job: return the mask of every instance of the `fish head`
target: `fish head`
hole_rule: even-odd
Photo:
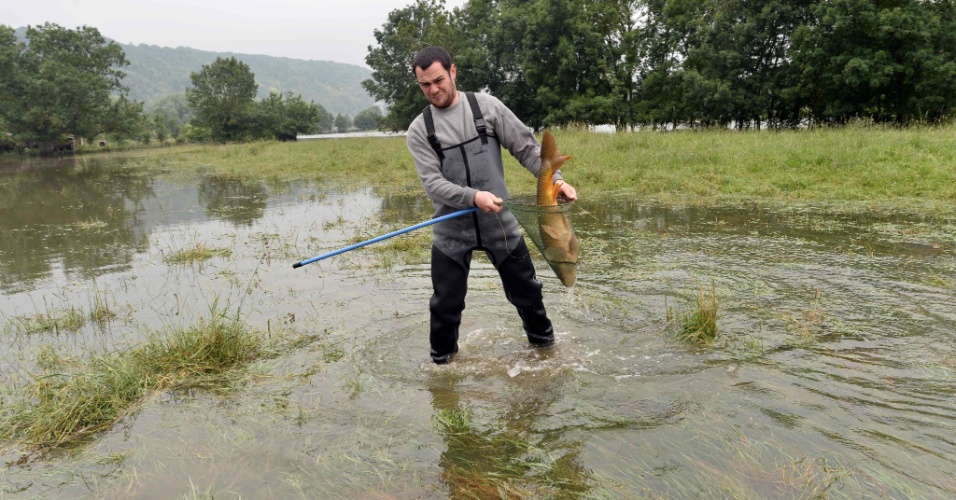
[[[555,272],[556,275],[565,287],[571,287],[575,284],[576,280],[577,267],[576,263],[564,262],[557,263],[552,263],[551,266]]]

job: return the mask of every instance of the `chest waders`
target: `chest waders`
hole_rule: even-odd
[[[431,272],[434,293],[430,301],[430,333],[431,355],[435,363],[446,363],[458,350],[459,328],[467,290],[467,282],[473,250],[481,250],[486,252],[500,276],[507,299],[516,307],[529,341],[532,345],[550,345],[554,339],[552,326],[544,308],[540,283],[536,280],[534,266],[514,215],[506,207],[497,214],[477,212],[433,225],[433,238]],[[440,160],[442,177],[455,184],[490,192],[503,199],[509,198],[505,182],[500,143],[495,135],[488,133],[483,116],[473,93],[467,92],[466,97],[474,115],[477,136],[463,143],[443,148],[435,134],[435,127],[430,105],[423,112],[429,142]],[[436,203],[436,217],[451,213],[459,209]]]

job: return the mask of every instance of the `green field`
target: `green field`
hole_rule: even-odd
[[[560,150],[573,157],[564,170],[564,177],[578,189],[580,196],[592,198],[610,195],[633,196],[651,203],[678,205],[708,205],[815,206],[835,210],[877,210],[952,213],[956,207],[956,126],[909,128],[857,127],[775,132],[692,131],[604,134],[575,130],[556,130]],[[312,179],[335,185],[367,185],[382,189],[420,190],[403,137],[322,140],[294,143],[267,142],[233,145],[191,146],[153,150],[145,154],[164,154],[164,167],[192,169],[198,164],[216,173],[272,179]],[[513,195],[533,193],[534,181],[506,153],[509,184]]]

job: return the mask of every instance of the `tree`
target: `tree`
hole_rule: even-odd
[[[352,121],[348,115],[338,114],[335,119],[334,123],[337,132],[342,133],[346,132],[352,125]]]
[[[358,129],[364,131],[377,129],[379,125],[379,121],[382,119],[383,115],[380,107],[376,106],[372,106],[356,114],[353,120],[353,125]]]
[[[515,11],[527,24],[521,33],[520,46],[516,52],[520,66],[528,85],[535,90],[533,107],[520,116],[529,125],[536,128],[546,125],[559,125],[573,122],[594,124],[623,122],[616,111],[623,107],[621,98],[615,93],[613,72],[610,64],[622,55],[615,53],[616,47],[607,40],[614,40],[613,24],[604,22],[619,12],[603,10],[608,4],[586,0],[552,0],[527,3],[511,0],[510,4],[515,4]]]
[[[525,42],[526,30],[531,29],[528,14],[536,2],[523,2],[491,0],[471,0],[456,16],[453,22],[462,26],[463,38],[472,41],[453,54],[459,65],[468,71],[459,72],[460,87],[477,90],[486,89],[496,96],[521,118],[534,124],[540,122],[535,118],[542,115],[536,104],[537,89],[528,81],[525,69],[525,57],[521,52],[527,49]]]
[[[708,0],[694,5],[692,18],[680,19],[689,36],[680,73],[681,89],[680,97],[686,110],[684,118],[693,125],[722,126],[735,122],[740,129],[753,124],[759,127],[764,120],[771,125],[794,124],[799,121],[799,106],[784,96],[782,90],[798,77],[791,63],[791,36],[798,26],[805,24],[810,18],[810,0],[752,2],[744,0]]]
[[[208,129],[213,139],[221,141],[239,140],[251,133],[253,126],[252,118],[258,86],[249,66],[234,57],[226,59],[218,57],[211,65],[203,65],[200,71],[191,73],[190,78],[194,88],[186,89],[186,99],[195,114],[192,124]]]
[[[301,134],[313,134],[320,131],[322,122],[332,115],[322,106],[311,101],[307,103],[303,100],[301,96],[292,96],[292,92],[287,92],[285,96],[285,119],[279,132],[287,138]],[[276,134],[277,138],[282,139],[282,135]]]
[[[67,134],[82,137],[93,137],[121,120],[112,114],[130,112],[132,103],[126,99],[127,89],[120,84],[124,74],[119,68],[129,64],[119,45],[105,40],[96,28],[84,26],[73,31],[49,22],[40,27],[28,27],[26,33],[28,44],[18,43],[11,29],[5,26],[0,27],[0,119],[18,139],[26,143],[37,143],[42,154],[48,154]],[[122,104],[116,104],[111,98],[111,93],[120,97]]]
[[[23,44],[19,44],[13,28],[0,24],[0,125],[4,124],[5,114],[3,110],[12,109],[16,102],[17,97],[13,90],[19,90],[23,84],[19,81],[22,76],[18,71],[18,61],[20,54],[24,49]]]
[[[594,2],[588,5],[589,16],[593,25],[606,45],[604,75],[611,94],[610,98],[604,98],[606,109],[600,112],[610,118],[602,123],[613,123],[619,126],[632,126],[637,123],[636,106],[639,94],[639,77],[643,62],[640,51],[641,32],[639,21],[645,14],[643,0],[607,0],[600,2]],[[603,96],[594,96],[595,103],[599,105]]]
[[[185,93],[176,93],[167,95],[152,102],[147,107],[147,113],[151,118],[153,127],[161,141],[168,137],[177,138],[181,137],[183,126],[191,120],[193,115],[186,99]]]
[[[330,112],[326,112],[322,114],[319,128],[321,132],[326,133],[331,132],[334,126],[334,117]]]
[[[373,69],[372,78],[362,82],[362,86],[375,100],[389,103],[389,111],[380,124],[383,128],[396,131],[404,131],[428,103],[418,86],[411,66],[416,52],[427,45],[442,45],[454,56],[457,51],[457,29],[452,29],[449,13],[444,9],[444,0],[416,0],[415,4],[391,12],[383,28],[374,30],[374,35],[379,47],[369,47],[366,63]]]
[[[148,139],[149,133],[148,119],[143,112],[143,103],[136,101],[131,101],[124,95],[111,99],[109,111],[101,124],[99,133],[112,135],[116,137],[127,138],[142,137],[144,133]]]
[[[13,108],[15,96],[11,90],[20,86],[14,78],[18,76],[15,70],[19,54],[22,49],[18,43],[14,30],[8,26],[0,25],[0,152],[13,151],[16,147],[16,142],[8,124],[6,123],[4,110]]]
[[[805,76],[796,87],[815,119],[828,123],[843,123],[852,118],[865,117],[880,122],[906,123],[915,120],[938,120],[956,103],[956,46],[953,34],[953,0],[930,2],[918,0],[834,0],[817,3],[815,11],[816,23],[805,25],[795,36],[795,61]]]
[[[306,103],[300,96],[294,96],[290,91],[283,95],[273,91],[269,96],[258,103],[256,109],[257,136],[263,138],[270,138],[282,140],[296,140],[297,135],[314,133],[319,130],[324,117],[329,114],[323,107],[313,102]]]

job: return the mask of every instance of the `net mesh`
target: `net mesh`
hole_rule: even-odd
[[[555,250],[549,250],[546,237],[542,233],[542,224],[554,221],[555,216],[565,219],[561,226],[566,226],[567,238],[574,238],[568,216],[574,203],[564,203],[556,205],[536,205],[534,197],[521,197],[513,198],[506,203],[508,207],[524,231],[526,238],[531,240],[544,258],[565,285],[573,284],[576,273],[577,255],[576,250],[573,261],[565,257],[557,258]],[[552,231],[552,240],[554,235]]]

